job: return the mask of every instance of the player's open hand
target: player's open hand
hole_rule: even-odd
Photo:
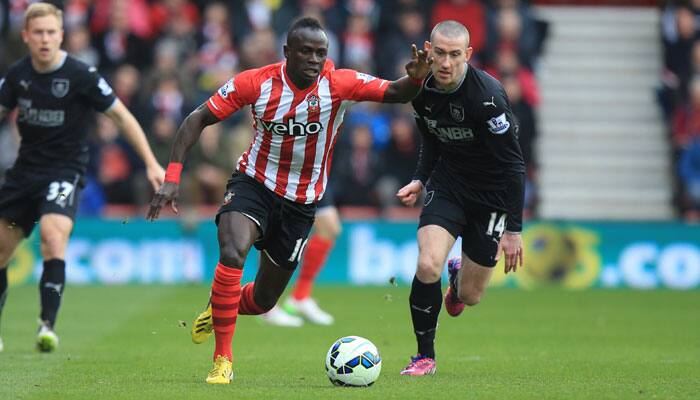
[[[413,206],[415,203],[422,190],[422,183],[418,180],[413,180],[408,184],[403,187],[397,192],[397,196],[402,203],[406,206]]]
[[[505,232],[500,239],[495,261],[498,261],[502,252],[505,256],[505,266],[504,271],[507,275],[510,271],[516,272],[518,266],[523,267],[523,251],[521,233],[513,233]]]
[[[146,171],[147,178],[150,184],[152,185],[154,192],[157,192],[163,184],[165,175],[165,171],[157,162],[152,165],[147,166]]]
[[[430,43],[426,41],[422,50],[418,50],[415,44],[412,45],[412,58],[405,66],[407,74],[412,78],[423,80],[429,73],[433,62],[433,58],[429,56]]]
[[[177,206],[177,200],[179,188],[178,184],[171,182],[165,182],[155,194],[150,204],[149,210],[147,216],[147,220],[154,221],[158,218],[161,208],[170,202],[172,208],[175,213],[178,213]]]

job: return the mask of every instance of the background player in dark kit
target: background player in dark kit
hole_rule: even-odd
[[[458,316],[466,305],[474,306],[480,301],[501,253],[505,253],[505,272],[514,271],[522,262],[523,251],[521,239],[525,168],[517,136],[517,128],[505,91],[497,80],[486,73],[468,64],[473,49],[469,46],[469,34],[464,26],[454,21],[444,21],[435,26],[431,34],[430,53],[434,60],[431,74],[427,77],[419,94],[413,101],[416,120],[423,137],[421,152],[414,180],[396,194],[405,205],[413,205],[427,181],[425,199],[418,230],[419,258],[409,300],[411,314],[418,346],[418,354],[400,374],[405,375],[426,375],[435,373],[434,339],[442,298],[440,278],[445,261],[458,236],[462,236],[462,258],[450,261],[448,270],[451,282],[444,300],[449,315]]]
[[[65,252],[78,202],[88,156],[86,139],[89,110],[94,109],[107,115],[116,123],[145,163],[147,176],[155,191],[164,179],[164,171],[157,162],[137,121],[122,103],[115,96],[110,86],[93,68],[75,59],[59,48],[63,39],[62,11],[47,3],[34,3],[27,8],[22,36],[30,54],[12,66],[0,81],[0,121],[14,108],[19,108],[17,123],[22,140],[15,165],[7,172],[5,184],[0,188],[0,313],[7,295],[7,267],[14,250],[23,238],[29,236],[38,221],[40,231],[43,271],[39,287],[41,302],[40,326],[36,345],[40,351],[52,351],[58,346],[58,338],[53,330],[65,284]]]

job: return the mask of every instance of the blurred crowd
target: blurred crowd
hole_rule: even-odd
[[[166,165],[176,130],[183,118],[237,72],[280,61],[287,27],[299,15],[312,15],[323,22],[330,40],[329,57],[340,67],[351,68],[393,80],[403,75],[412,42],[421,45],[435,23],[447,19],[456,19],[469,28],[474,55],[472,63],[502,80],[520,125],[519,135],[528,169],[526,215],[536,212],[536,162],[531,145],[537,134],[536,110],[541,98],[534,72],[545,31],[533,15],[528,4],[520,0],[228,0],[223,2],[203,0],[66,0],[58,5],[64,10],[65,30],[64,48],[79,59],[98,68],[144,128],[160,164]],[[360,102],[347,114],[344,129],[335,152],[332,173],[332,190],[338,206],[371,206],[380,210],[399,205],[394,193],[412,178],[421,141],[414,122],[410,105],[388,106]],[[91,160],[80,213],[99,216],[108,205],[144,205],[152,196],[142,176],[144,167],[109,119],[98,114],[90,134]],[[251,115],[246,110],[219,124],[207,128],[187,159],[180,201],[193,205],[218,205],[223,197],[225,184],[237,160],[252,140]],[[26,52],[19,36],[28,0],[0,0],[0,32],[3,44],[0,48],[0,75]],[[16,135],[0,133],[0,173],[11,165],[17,149]],[[11,132],[13,124],[6,124],[0,129]]]
[[[664,6],[661,22],[661,30],[664,52],[664,66],[658,96],[668,128],[673,151],[677,186],[676,195],[679,212],[687,221],[700,221],[700,0],[668,0]]]

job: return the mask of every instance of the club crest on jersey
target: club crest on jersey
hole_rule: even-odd
[[[54,78],[52,82],[51,89],[51,93],[57,98],[63,98],[68,93],[69,89],[69,80],[60,78]]]
[[[234,78],[231,78],[228,82],[219,89],[219,94],[222,98],[226,98],[227,97],[229,93],[235,92]]]
[[[449,105],[450,113],[452,118],[457,122],[463,122],[464,118],[464,109],[461,105],[457,105],[450,102]]]
[[[320,101],[317,95],[316,95],[312,93],[307,96],[306,100],[308,105],[308,112],[316,112],[320,111]]]

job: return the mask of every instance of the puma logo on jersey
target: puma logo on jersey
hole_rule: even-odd
[[[285,123],[280,123],[272,121],[266,121],[260,118],[256,118],[257,123],[266,131],[279,135],[302,136],[312,135],[320,133],[323,128],[322,124],[318,122],[310,122],[306,123],[296,122],[292,117]]]
[[[495,108],[497,108],[496,104],[495,103],[494,96],[492,96],[490,102],[482,102],[482,103],[485,107],[492,106]]]
[[[23,87],[26,92],[28,90],[31,83],[31,81],[20,80],[19,85]]]

